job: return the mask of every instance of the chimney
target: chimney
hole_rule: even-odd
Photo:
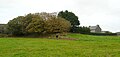
[[[99,28],[99,25],[95,25],[98,26]]]

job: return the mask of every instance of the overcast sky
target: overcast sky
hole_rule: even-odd
[[[116,32],[120,31],[120,0],[0,0],[0,23],[5,23],[5,24],[10,20],[18,16],[24,16],[24,15],[29,13],[44,12],[58,12],[62,10],[67,10],[72,12],[76,14],[79,18],[81,25],[82,26],[94,26],[98,24],[99,24],[102,29],[102,30]]]

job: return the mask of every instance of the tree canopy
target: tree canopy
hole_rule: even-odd
[[[68,12],[67,10],[65,11],[61,11],[58,13],[58,17],[61,17],[69,21],[70,21],[71,25],[74,26],[80,25],[80,23],[77,16],[72,12]]]
[[[58,17],[60,17],[65,19],[69,21],[70,21],[71,25],[70,33],[71,32],[76,32],[76,29],[75,28],[80,25],[80,23],[77,16],[72,12],[70,12],[66,10],[67,11],[61,11],[58,13]]]
[[[69,31],[71,26],[70,22],[64,19],[59,17],[57,18],[53,17],[53,18],[47,20],[46,22],[45,29],[46,29],[48,33],[57,33],[68,32]]]
[[[21,35],[22,33],[22,23],[23,25],[22,19],[24,19],[24,17],[23,16],[19,16],[15,18],[14,19],[9,21],[7,25],[8,32],[14,34],[15,35],[19,35],[17,34]]]
[[[39,34],[44,33],[58,33],[56,32],[60,33],[69,31],[71,26],[70,22],[64,19],[53,15],[49,13],[41,12],[43,13],[32,13],[34,14],[30,13],[24,16],[19,16],[15,18],[14,19],[9,21],[7,25],[9,33],[16,35],[20,35],[35,33]]]

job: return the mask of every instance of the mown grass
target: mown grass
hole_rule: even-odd
[[[52,39],[30,38],[0,38],[0,57],[119,57],[120,55],[120,37],[116,36],[93,36],[89,35],[75,34],[71,34],[71,33],[67,35],[66,38],[76,38],[79,40],[68,40]]]

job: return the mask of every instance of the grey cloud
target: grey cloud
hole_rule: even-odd
[[[120,1],[118,0],[29,0],[29,3],[28,0],[0,0],[0,13],[1,11],[0,16],[1,16],[0,18],[0,22],[5,23],[6,23],[11,19],[20,15],[24,15],[31,12],[38,12],[45,11],[49,12],[58,11],[58,12],[62,10],[69,10],[73,12],[78,16],[81,23],[81,27],[83,24],[84,26],[95,25],[99,24],[102,28],[104,30],[108,30],[114,32],[120,31],[120,22],[119,24],[120,18]]]

